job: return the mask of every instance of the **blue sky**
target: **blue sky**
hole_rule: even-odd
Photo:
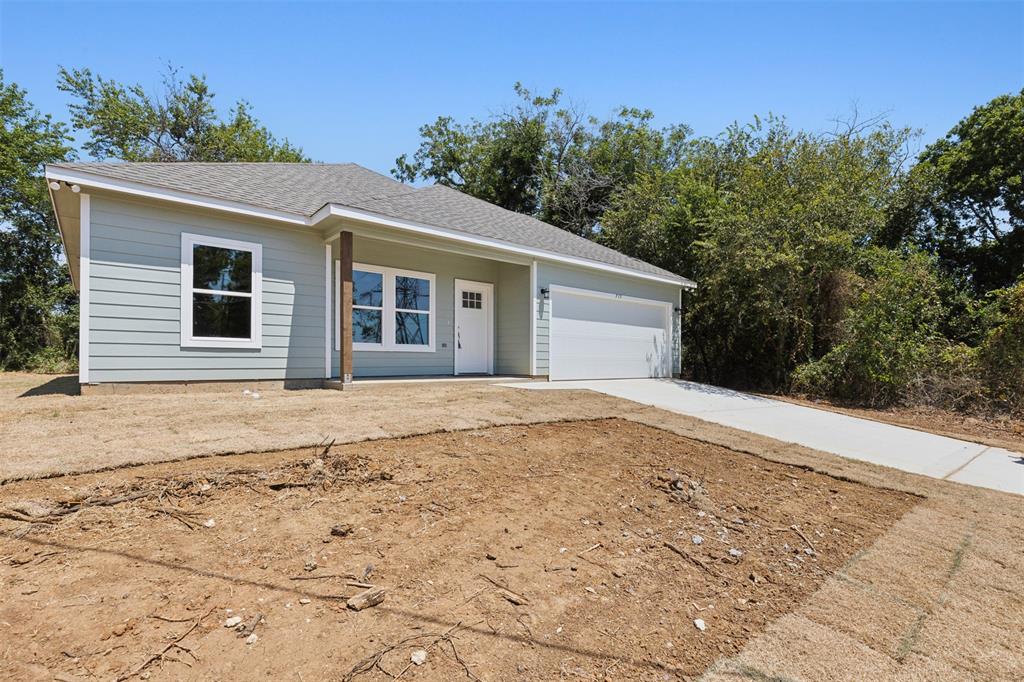
[[[225,111],[238,97],[251,101],[256,115],[278,135],[287,137],[318,161],[354,161],[386,173],[398,154],[416,149],[418,127],[439,115],[484,116],[514,102],[512,84],[517,81],[539,92],[560,86],[572,100],[600,117],[622,104],[653,109],[658,124],[687,123],[699,134],[715,135],[731,122],[770,112],[785,115],[795,127],[825,131],[855,103],[863,114],[887,113],[893,122],[923,128],[926,142],[942,135],[974,106],[1024,86],[1024,3],[599,3],[364,4],[348,3],[17,3],[0,0],[0,59],[6,78],[26,88],[37,107],[67,119],[66,97],[55,88],[57,66],[87,67],[104,76],[156,88],[165,62],[206,74]]]

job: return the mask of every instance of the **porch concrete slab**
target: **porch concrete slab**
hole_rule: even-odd
[[[533,390],[591,390],[800,445],[910,472],[1024,495],[1024,455],[925,432],[693,382],[663,379],[626,379],[507,384],[512,387]]]

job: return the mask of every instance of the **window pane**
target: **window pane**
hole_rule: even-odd
[[[395,305],[396,309],[429,310],[430,284],[429,280],[403,276],[396,276],[396,301]]]
[[[403,345],[429,345],[429,314],[397,312],[396,317],[396,344]]]
[[[252,253],[248,251],[227,249],[196,244],[193,248],[193,288],[225,291],[252,292]]]
[[[353,343],[369,343],[380,344],[382,341],[382,312],[379,310],[353,309],[352,315]]]
[[[229,296],[214,294],[198,294],[193,294],[193,336],[249,339],[251,332],[251,313],[252,299],[247,297]]]
[[[383,277],[380,273],[368,272],[357,270],[353,270],[353,304],[358,305],[380,307],[383,303]]]

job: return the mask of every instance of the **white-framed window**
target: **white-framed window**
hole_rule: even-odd
[[[353,350],[366,351],[429,352],[435,351],[435,320],[436,290],[434,274],[358,263],[353,263],[353,309],[352,320]],[[340,302],[341,295],[340,261],[335,260],[336,301]],[[340,350],[341,335],[339,318],[335,320],[335,350]]]
[[[187,233],[181,233],[181,346],[186,347],[197,347],[255,349],[261,348],[262,281],[262,244]]]

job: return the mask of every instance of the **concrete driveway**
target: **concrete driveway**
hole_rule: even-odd
[[[675,380],[636,379],[542,382],[507,385],[515,388],[533,390],[586,389],[695,417],[712,422],[843,456],[929,476],[1024,495],[1024,455],[1006,450],[919,431],[702,384]]]

